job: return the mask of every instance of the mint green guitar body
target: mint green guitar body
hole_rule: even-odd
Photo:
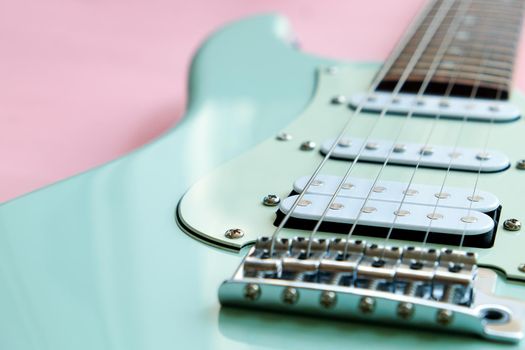
[[[525,347],[525,344],[501,344],[466,336],[365,323],[351,322],[221,307],[217,295],[220,284],[234,272],[245,253],[228,251],[205,244],[182,231],[176,219],[177,206],[185,192],[202,177],[221,164],[240,155],[264,140],[272,138],[301,114],[315,93],[317,68],[334,63],[295,51],[289,40],[291,34],[285,20],[276,16],[261,16],[238,22],[221,30],[205,43],[194,59],[191,71],[187,114],[177,126],[159,139],[121,159],[4,204],[0,208],[0,350],[29,349],[216,349],[277,348],[324,349],[328,348],[375,349],[506,349]],[[524,299],[525,284],[500,278],[497,293]],[[381,66],[377,63],[343,63],[349,69],[370,71],[369,78]],[[509,250],[494,248],[493,254],[508,255],[515,267],[525,255],[510,257]],[[516,211],[519,203],[511,203]],[[201,220],[208,220],[204,211]]]

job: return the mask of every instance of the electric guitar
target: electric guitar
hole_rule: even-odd
[[[191,68],[187,114],[178,126],[156,141],[116,161],[9,202],[0,207],[0,349],[226,349],[267,348],[444,349],[515,349],[525,347],[525,234],[520,221],[525,219],[525,151],[524,96],[510,88],[525,1],[444,0],[429,2],[384,64],[336,62],[298,52],[286,20],[276,15],[256,16],[228,25],[213,35],[196,54]]]

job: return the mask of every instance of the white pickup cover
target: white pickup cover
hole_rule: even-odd
[[[500,203],[497,197],[488,192],[477,190],[473,195],[473,188],[467,189],[462,188],[445,186],[441,192],[441,186],[415,184],[411,184],[407,192],[407,183],[394,181],[378,180],[373,189],[370,195],[370,199],[374,200],[385,201],[400,203],[405,196],[404,203],[411,204],[433,206],[437,203],[439,207],[460,208],[466,209],[470,207],[474,210],[485,212],[489,212],[497,209]],[[358,198],[362,199],[366,198],[373,184],[374,180],[354,177],[349,177],[342,186],[338,195],[340,197]],[[308,189],[306,193],[328,195],[333,195],[341,184],[342,177],[329,175],[318,175]],[[294,182],[294,191],[298,193],[302,192],[310,177],[305,175]]]
[[[399,204],[394,202],[370,200],[365,205],[358,224],[367,226],[386,227],[391,227],[408,230],[425,231],[430,227],[431,232],[454,234],[477,235],[486,233],[492,230],[495,224],[492,218],[480,212],[472,210],[441,207],[434,213],[432,207],[422,205],[404,204],[401,209],[403,215],[397,215]],[[364,199],[344,197],[338,197],[329,210],[324,220],[329,222],[353,224],[364,204]],[[318,221],[330,201],[331,196],[316,194],[306,194],[290,216],[295,218]],[[287,198],[281,202],[280,209],[283,213],[287,214],[298,196],[294,195]]]
[[[510,163],[509,158],[505,155],[499,152],[492,150],[486,150],[470,148],[456,148],[449,146],[438,146],[413,143],[401,143],[394,145],[392,141],[384,140],[367,140],[366,145],[362,147],[365,140],[357,138],[348,137],[340,139],[331,156],[334,158],[353,160],[363,148],[359,160],[381,163],[388,157],[388,163],[392,164],[409,165],[413,166],[419,163],[420,166],[426,167],[447,169],[450,164],[450,169],[457,170],[463,170],[475,172],[479,171],[484,172],[495,172],[504,170],[508,168]],[[324,142],[321,147],[321,153],[326,154],[334,143],[334,138]],[[393,148],[392,152],[389,151]]]
[[[365,93],[353,95],[350,100],[350,105],[355,108],[363,102],[363,110],[367,111],[380,112],[384,109],[388,109],[388,113],[407,115],[410,111],[415,115],[431,117],[435,117],[439,116],[443,118],[482,120],[488,121],[503,122],[512,121],[520,118],[520,111],[517,107],[506,101],[496,101],[489,99],[473,99],[457,97],[449,97],[445,99],[440,96],[424,95],[419,97],[415,94],[398,94],[394,99],[391,92],[376,92],[371,95]]]

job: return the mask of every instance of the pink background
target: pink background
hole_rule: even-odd
[[[187,71],[192,55],[206,36],[216,27],[234,19],[256,13],[276,11],[288,16],[305,51],[347,60],[383,60],[423,2],[419,0],[392,1],[384,0],[353,1],[257,0],[248,1],[232,0],[213,1],[195,0],[89,0],[0,0],[0,178],[0,202],[4,201],[114,159],[147,142],[175,124],[182,116],[186,98]],[[525,67],[518,64],[517,86],[525,87]],[[521,45],[519,63],[525,56],[525,45]]]

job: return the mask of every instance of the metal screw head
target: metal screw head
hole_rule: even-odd
[[[225,237],[229,238],[230,239],[236,239],[240,238],[244,236],[244,232],[242,229],[236,228],[231,228],[233,229],[228,229],[225,233]]]
[[[453,319],[453,312],[450,310],[448,310],[442,309],[438,311],[436,318],[437,323],[443,326],[446,326],[452,323]]]
[[[518,266],[518,270],[523,273],[525,273],[525,263],[523,263]]]
[[[304,151],[309,151],[314,150],[316,146],[315,142],[311,141],[305,141],[300,145],[300,149]]]
[[[282,299],[284,303],[291,305],[295,304],[298,301],[299,297],[299,293],[296,288],[288,287],[283,291],[282,295]]]
[[[334,66],[330,66],[326,68],[326,72],[331,75],[338,73],[339,71],[338,67]]]
[[[481,152],[477,154],[476,157],[478,160],[483,161],[489,160],[491,158],[491,154],[487,152]]]
[[[516,168],[520,170],[525,170],[525,159],[521,159],[519,160],[518,160],[516,164]]]
[[[278,196],[274,194],[267,194],[263,199],[263,201],[262,201],[265,206],[277,206],[280,202],[281,201],[279,197],[280,196]]]
[[[336,95],[331,101],[332,104],[339,105],[346,103],[347,99],[346,96],[342,95]]]
[[[521,228],[521,223],[518,219],[512,218],[505,220],[503,224],[504,229],[510,231],[519,231]]]
[[[320,299],[320,303],[323,307],[328,309],[334,307],[337,301],[337,296],[335,292],[331,291],[323,291],[321,294]]]
[[[412,303],[402,302],[398,305],[397,310],[397,315],[401,318],[405,320],[409,319],[413,316],[414,312],[414,306]]]
[[[244,291],[244,298],[248,300],[253,301],[257,300],[260,296],[261,295],[261,291],[259,285],[250,283],[245,286]]]
[[[280,133],[276,136],[276,138],[277,140],[282,141],[290,141],[292,139],[292,135],[288,133],[284,132]]]
[[[371,313],[374,311],[375,307],[375,301],[373,298],[369,297],[362,297],[359,303],[359,308],[361,312],[366,313]]]

